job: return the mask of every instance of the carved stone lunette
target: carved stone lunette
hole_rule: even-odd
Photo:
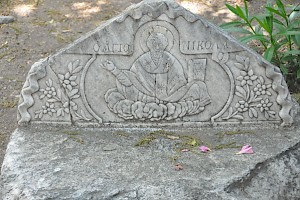
[[[149,0],[130,7],[121,14],[80,39],[50,58],[54,62],[49,66],[48,60],[39,61],[32,66],[21,93],[20,103],[18,107],[18,124],[27,124],[31,122],[66,122],[66,115],[70,115],[72,123],[104,124],[109,123],[136,123],[149,123],[153,122],[181,124],[188,122],[201,124],[244,123],[260,123],[264,122],[279,123],[284,126],[292,124],[293,120],[291,113],[292,106],[289,92],[279,68],[265,61],[256,53],[242,45],[222,30],[196,15],[186,10],[175,2],[170,0],[153,1]],[[195,30],[192,34],[186,29],[189,28]],[[123,28],[127,28],[127,32],[119,32]]]

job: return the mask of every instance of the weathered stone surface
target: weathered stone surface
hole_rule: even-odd
[[[15,20],[13,16],[0,16],[0,24],[7,24],[15,21]]]
[[[115,18],[109,21],[56,54],[33,65],[21,94],[21,102],[19,106],[19,124],[35,123],[74,124],[84,126],[90,125],[97,126],[107,124],[117,126],[148,126],[175,125],[196,126],[216,124],[246,124],[275,123],[285,125],[289,125],[293,123],[291,98],[285,82],[278,68],[268,63],[259,55],[239,43],[229,35],[200,17],[186,10],[174,1],[168,0],[147,0],[139,4],[134,5]]]
[[[217,27],[179,6],[176,2],[169,0],[147,0],[129,8],[120,15],[101,26],[56,54],[34,64],[29,73],[21,93],[21,99],[18,108],[18,120],[21,126],[12,135],[1,171],[1,190],[3,199],[33,200],[38,199],[161,199],[184,200],[205,199],[210,200],[269,199],[271,194],[273,199],[297,199],[300,195],[298,189],[290,189],[292,184],[298,188],[300,132],[299,126],[298,104],[292,101],[285,82],[278,68],[265,61],[257,54],[242,45]],[[253,146],[255,153],[251,155],[235,155],[245,143]],[[198,152],[199,143],[207,145],[214,150],[206,154]],[[163,127],[172,133],[148,133],[156,129],[152,127]],[[216,124],[231,125],[211,128],[198,126]],[[266,127],[251,126],[258,124],[273,124]],[[188,144],[190,152],[180,151]],[[179,163],[184,169],[178,170],[174,167]],[[295,121],[292,127],[283,128],[278,125],[291,125]],[[78,126],[100,126],[91,128],[77,127]],[[198,128],[186,128],[190,126],[197,126]]]
[[[226,199],[230,200],[251,199],[267,200],[272,199],[285,199],[294,200],[299,199],[299,154],[300,134],[299,120],[294,128],[242,129],[239,134],[221,134],[233,129],[216,128],[186,129],[166,130],[177,136],[187,136],[200,139],[203,143],[208,144],[213,150],[208,153],[202,153],[195,147],[195,152],[176,152],[176,144],[182,142],[174,137],[163,137],[157,136],[148,146],[135,146],[155,129],[135,129],[87,128],[83,129],[39,128],[19,128],[13,133],[2,168],[3,199],[35,200],[40,199],[123,199],[145,199],[183,200],[205,199],[210,200]],[[252,144],[255,153],[250,155],[235,155],[239,148],[226,148],[218,150],[215,148],[220,144],[234,143],[235,145]],[[175,163],[181,163],[183,170],[175,171]]]

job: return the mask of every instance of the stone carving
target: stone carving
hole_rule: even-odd
[[[267,119],[271,118],[275,118],[276,112],[271,109],[271,107],[273,104],[268,97],[272,95],[271,90],[271,84],[266,84],[264,77],[255,75],[253,71],[250,67],[250,59],[241,57],[240,56],[236,56],[237,61],[240,61],[235,63],[236,66],[241,69],[240,74],[236,79],[239,83],[236,87],[235,95],[241,98],[236,104],[235,107],[236,110],[232,107],[229,108],[229,112],[227,117],[222,118],[226,120],[232,118],[242,120],[244,119],[243,114],[247,113],[250,118],[258,118],[258,110],[263,113],[265,118]]]
[[[83,125],[120,124],[137,125],[150,124],[159,126],[164,123],[168,124],[181,125],[187,123],[194,125],[203,125],[237,123],[275,123],[289,126],[293,121],[291,114],[292,104],[289,92],[280,70],[276,67],[265,61],[258,55],[237,42],[223,31],[196,15],[186,10],[174,1],[168,0],[147,0],[129,8],[121,15],[106,23],[51,57],[33,65],[21,93],[21,99],[19,107],[19,124],[25,124],[29,122],[38,123],[62,123]]]
[[[196,22],[194,21],[199,20],[199,17],[189,12],[188,12],[182,7],[175,2],[173,1],[153,1],[150,3],[141,4],[138,6],[133,6],[117,19],[118,22],[122,22],[129,16],[133,18],[134,19],[141,19],[144,15],[148,15],[155,19],[162,15],[162,14],[166,14],[169,18],[173,19],[179,17],[184,17],[187,21],[192,22]]]
[[[92,120],[88,118],[82,109],[78,114],[78,105],[73,100],[80,98],[79,89],[75,87],[78,85],[76,81],[77,77],[76,74],[80,72],[84,68],[80,65],[80,60],[76,60],[68,64],[68,71],[64,74],[58,74],[59,82],[61,83],[62,89],[58,86],[54,86],[52,79],[46,80],[46,88],[42,88],[38,91],[41,93],[39,97],[41,99],[46,99],[45,104],[41,106],[41,109],[34,112],[36,119],[41,119],[44,115],[48,115],[51,117],[63,117],[71,112],[73,112],[77,118],[88,121]],[[67,98],[65,100],[62,96],[62,93],[65,93]]]
[[[117,80],[117,88],[112,88],[106,92],[105,99],[110,109],[124,119],[139,119],[141,120],[150,119],[151,121],[164,119],[169,120],[184,116],[197,114],[204,110],[204,107],[211,102],[204,80],[205,70],[205,65],[198,65],[191,60],[190,66],[190,75],[187,80],[184,75],[184,71],[179,61],[173,55],[166,51],[169,42],[167,38],[164,34],[157,32],[153,32],[147,39],[147,44],[149,51],[140,56],[133,64],[130,70],[121,70],[116,67],[113,62],[109,61],[104,62],[103,66],[113,74]],[[193,64],[198,67],[193,68]]]
[[[26,79],[26,81],[21,92],[21,96],[20,101],[18,108],[18,120],[19,124],[24,124],[28,123],[31,119],[32,118],[28,111],[29,108],[35,103],[32,94],[39,90],[38,80],[46,76],[46,67],[47,63],[45,63],[45,59],[34,64],[31,68]]]

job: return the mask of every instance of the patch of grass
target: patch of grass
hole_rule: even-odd
[[[17,106],[18,102],[18,100],[14,99],[16,100],[9,99],[5,99],[7,100],[3,100],[0,102],[0,106],[3,108],[15,108]]]
[[[1,59],[9,55],[11,52],[12,51],[8,50],[6,51],[5,51],[1,53],[0,54],[0,59]]]
[[[48,25],[48,22],[47,21],[35,20],[32,22],[33,25],[38,26],[44,27]]]
[[[35,7],[36,6],[37,6],[43,1],[41,0],[34,0]]]
[[[51,22],[52,20],[52,24],[54,20],[58,22],[63,22],[67,19],[65,15],[59,11],[57,10],[47,10],[47,15],[52,19]]]
[[[64,36],[61,34],[56,34],[56,38],[58,42],[64,43],[68,43],[74,41],[74,38],[71,36]]]
[[[4,143],[6,139],[6,137],[4,133],[0,133],[0,144]]]
[[[9,56],[6,60],[8,61],[6,62],[10,62],[13,61],[16,57],[16,55],[11,55],[13,56]]]
[[[50,9],[52,10],[47,10],[47,14],[53,18],[53,17],[60,16],[64,16],[62,13],[57,10],[54,10]]]
[[[299,104],[300,104],[300,93],[296,93],[292,94],[292,95]]]
[[[112,134],[125,137],[129,137],[129,134],[124,131],[116,131],[112,133]]]
[[[145,146],[149,145],[152,141],[156,139],[156,137],[152,136],[147,136],[143,138],[138,141],[135,145],[136,146]]]
[[[82,134],[78,131],[70,131],[66,130],[62,132],[65,134],[75,136],[73,135],[78,135]]]
[[[231,143],[221,144],[220,144],[214,147],[214,149],[218,150],[222,149],[231,148],[240,148],[243,146],[241,145],[236,145],[236,142],[229,142]]]
[[[5,48],[9,47],[8,46],[8,42],[6,40],[6,42],[0,45],[0,49]]]
[[[10,28],[12,28],[14,30],[17,36],[21,35],[23,33],[21,29],[15,25],[12,25],[11,23]]]
[[[66,130],[64,131],[63,132],[63,133],[68,135],[68,139],[72,139],[76,142],[81,143],[79,144],[84,144],[84,140],[82,138],[76,137],[81,134],[79,131],[72,131]]]
[[[254,131],[244,130],[239,130],[239,129],[235,131],[230,131],[220,132],[215,135],[217,135],[219,139],[221,139],[226,135],[230,136],[234,135],[249,134],[255,134],[255,133]]]
[[[74,139],[74,141],[75,141],[81,144],[84,144],[84,140],[73,135],[71,135],[67,138]]]
[[[174,155],[176,156],[172,156],[169,158],[171,162],[175,164],[176,162],[177,164],[177,160],[181,157],[178,155]]]
[[[153,141],[158,138],[163,138],[171,140],[175,140],[176,142],[174,145],[174,150],[178,152],[179,152],[183,149],[188,149],[190,150],[198,146],[202,143],[203,143],[201,140],[190,135],[177,135],[171,132],[170,132],[163,130],[157,130],[159,131],[154,131],[149,133],[138,141],[135,145],[136,146],[149,146],[149,144]]]

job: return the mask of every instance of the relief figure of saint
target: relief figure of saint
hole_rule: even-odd
[[[180,62],[171,54],[166,49],[168,42],[167,38],[163,33],[156,32],[150,34],[146,41],[149,51],[141,55],[133,64],[129,70],[120,70],[112,61],[105,61],[102,66],[112,73],[116,78],[116,83],[117,87],[108,90],[105,95],[105,99],[110,109],[124,119],[155,120],[160,120],[164,119],[169,120],[184,116],[197,114],[203,111],[205,106],[212,102],[207,90],[206,85],[202,80],[192,79],[188,78]]]

